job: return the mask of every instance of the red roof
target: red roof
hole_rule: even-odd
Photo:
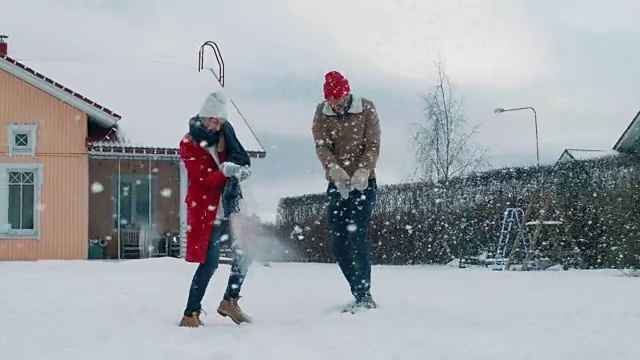
[[[23,70],[28,72],[43,81],[50,84],[67,93],[86,103],[107,114],[119,120],[121,119],[121,115],[118,114],[106,107],[95,102],[79,93],[76,92],[40,73],[12,58],[7,55],[3,55],[5,56],[0,56],[0,58]]]

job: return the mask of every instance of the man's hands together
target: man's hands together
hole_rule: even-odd
[[[365,190],[368,186],[370,171],[362,168],[357,170],[351,178],[343,168],[336,164],[329,164],[329,176],[333,181],[342,198],[347,199],[352,189],[355,189],[361,191]]]
[[[370,171],[366,169],[361,168],[357,170],[356,170],[354,174],[351,178],[351,185],[356,189],[360,191],[361,191],[365,190],[368,186],[368,182],[370,174]]]

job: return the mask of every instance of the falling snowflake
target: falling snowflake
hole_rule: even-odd
[[[347,231],[352,232],[353,232],[357,231],[358,227],[356,224],[349,224],[347,227]]]
[[[104,190],[104,186],[100,183],[99,182],[95,182],[91,184],[90,189],[91,193],[95,194],[100,193]]]
[[[412,234],[413,230],[413,226],[411,225],[405,225],[405,228],[409,234]]]
[[[161,196],[165,197],[166,198],[170,197],[172,194],[172,189],[168,188],[163,188],[160,192]]]

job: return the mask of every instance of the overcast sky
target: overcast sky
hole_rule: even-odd
[[[225,60],[226,86],[269,152],[267,158],[255,161],[253,177],[246,190],[255,211],[266,218],[273,218],[279,197],[324,191],[326,187],[321,168],[315,156],[310,130],[315,104],[321,99],[323,73],[337,69],[348,77],[353,91],[376,102],[382,125],[382,153],[378,166],[380,184],[400,182],[410,174],[413,164],[409,140],[409,125],[421,118],[420,98],[433,84],[433,60],[442,59],[447,72],[465,102],[465,111],[472,123],[483,123],[476,142],[489,149],[490,160],[494,167],[535,163],[535,141],[532,113],[522,112],[494,115],[494,107],[534,106],[538,112],[541,161],[554,162],[565,148],[610,149],[640,107],[640,48],[635,45],[640,37],[640,1],[631,0],[379,0],[267,0],[220,1],[192,0],[177,1],[161,0],[22,0],[4,2],[0,11],[0,33],[10,35],[10,52],[15,58],[53,61],[134,60],[158,60],[197,64],[197,49],[206,39],[219,43]]]

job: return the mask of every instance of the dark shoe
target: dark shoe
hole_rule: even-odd
[[[341,312],[344,313],[354,312],[356,307],[356,302],[354,301],[348,304],[343,307],[342,306]]]
[[[370,293],[365,295],[357,298],[355,303],[355,307],[367,309],[375,309],[377,308],[377,304],[374,300]]]
[[[376,302],[371,298],[366,298],[356,302],[356,305],[357,307],[361,307],[367,309],[376,309],[378,306]]]
[[[246,323],[252,323],[251,318],[245,314],[243,312],[238,303],[239,297],[234,299],[224,300],[221,301],[217,310],[218,314],[224,317],[228,317],[237,324]]]
[[[377,303],[370,297],[365,297],[356,300],[353,302],[343,307],[341,311],[343,313],[349,313],[356,314],[359,310],[366,309],[377,309]]]

